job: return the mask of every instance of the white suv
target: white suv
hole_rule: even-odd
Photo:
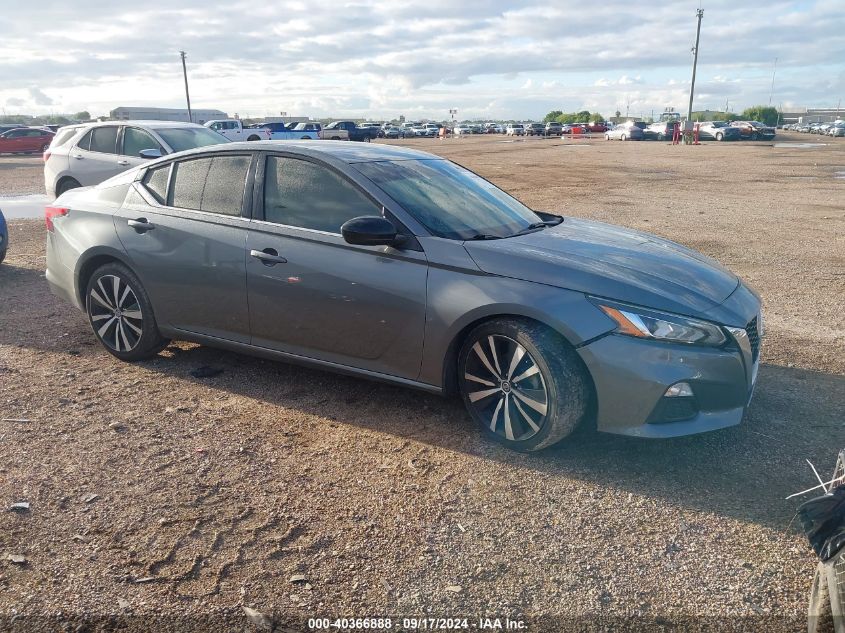
[[[68,126],[59,129],[44,157],[45,187],[48,195],[55,197],[72,188],[95,185],[146,160],[182,150],[229,142],[225,137],[200,125],[186,122],[151,121],[120,121]]]

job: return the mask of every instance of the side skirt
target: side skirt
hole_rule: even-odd
[[[202,334],[176,328],[167,328],[168,332],[162,332],[165,336],[198,343],[247,355],[296,364],[326,370],[351,376],[384,382],[420,390],[439,395],[444,395],[441,387],[408,379],[331,362],[279,351]]]

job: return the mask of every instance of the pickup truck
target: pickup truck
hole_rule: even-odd
[[[269,122],[261,124],[257,127],[269,130],[271,140],[303,140],[308,139],[315,140],[319,139],[319,130],[313,130],[299,129],[299,125],[295,124],[288,125],[281,122]]]
[[[241,120],[235,119],[209,120],[203,125],[219,133],[232,141],[247,141],[270,140],[271,136],[271,132],[265,128],[245,128]]]
[[[366,127],[360,128],[352,121],[336,121],[324,127],[321,134],[322,139],[337,140],[347,140],[369,142],[378,135],[378,128],[370,128]]]

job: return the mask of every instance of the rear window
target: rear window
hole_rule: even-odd
[[[70,128],[60,128],[56,133],[51,144],[52,148],[63,146],[68,142],[78,133],[80,128],[72,127]]]
[[[227,138],[222,135],[207,128],[201,127],[192,127],[188,128],[160,128],[156,129],[156,133],[164,140],[171,149],[175,152],[229,142]]]
[[[246,179],[251,159],[250,155],[226,155],[175,162],[173,181],[168,194],[169,206],[231,216],[241,216]]]

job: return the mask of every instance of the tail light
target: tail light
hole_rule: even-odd
[[[43,153],[43,161],[46,162],[48,162],[47,161],[51,155],[51,152],[48,150]]]
[[[53,232],[54,228],[53,219],[57,217],[66,216],[70,208],[49,206],[45,208],[45,222],[48,231]]]

